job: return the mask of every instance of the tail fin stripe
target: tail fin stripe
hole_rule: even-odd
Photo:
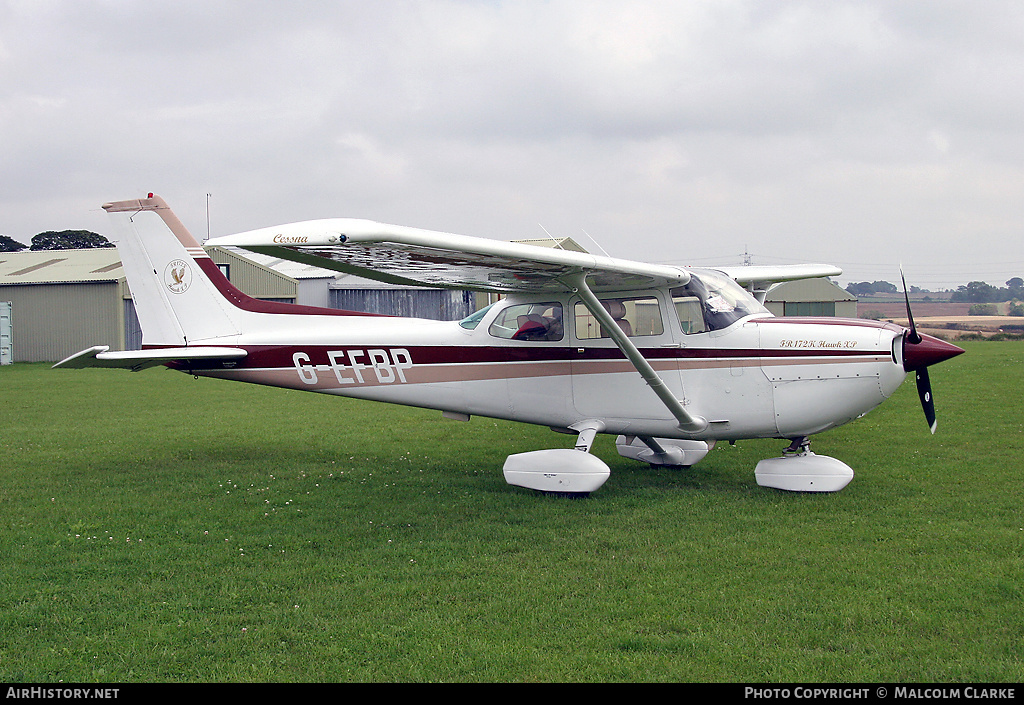
[[[202,256],[195,258],[196,263],[222,296],[236,308],[249,312],[288,315],[306,315],[386,317],[382,314],[350,311],[345,310],[261,300],[249,296],[238,289],[227,279],[219,268],[204,251]]]

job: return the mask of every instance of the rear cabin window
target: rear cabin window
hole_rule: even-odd
[[[602,306],[607,310],[621,330],[629,337],[660,335],[664,330],[658,299],[653,297],[639,297],[635,298],[601,299]],[[576,337],[581,340],[587,340],[611,337],[583,303],[577,303],[574,310]]]

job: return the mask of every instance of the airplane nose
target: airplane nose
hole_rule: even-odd
[[[965,351],[957,346],[932,336],[924,334],[916,334],[918,341],[913,340],[911,330],[904,334],[904,344],[903,365],[906,372],[920,370],[956,356]]]

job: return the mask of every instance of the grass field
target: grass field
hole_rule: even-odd
[[[940,431],[929,436],[910,378],[889,402],[856,423],[815,437],[814,450],[846,461],[858,474],[849,487],[835,495],[789,494],[757,487],[752,470],[758,459],[778,454],[784,441],[724,443],[690,471],[655,470],[617,457],[611,438],[600,438],[595,451],[613,468],[610,481],[589,499],[571,501],[505,485],[500,469],[507,453],[571,445],[572,439],[543,429],[477,418],[467,424],[443,420],[438,413],[206,380],[167,371],[54,370],[24,363],[0,369],[0,682],[278,682],[409,681],[1018,682],[1024,679],[1024,487],[1023,344],[1006,342],[965,343],[967,353],[932,369]]]

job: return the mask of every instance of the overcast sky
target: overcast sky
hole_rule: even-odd
[[[754,264],[825,262],[845,268],[839,282],[897,278],[901,262],[910,284],[937,289],[980,279],[999,285],[1024,271],[1024,3],[1008,1],[792,0],[559,1],[383,0],[374,1],[0,0],[0,232],[27,244],[41,230],[83,229],[110,232],[100,204],[156,192],[200,238],[215,236],[299,220],[351,216],[502,240],[567,235],[593,251],[644,261],[699,265],[738,264],[747,252]]]

